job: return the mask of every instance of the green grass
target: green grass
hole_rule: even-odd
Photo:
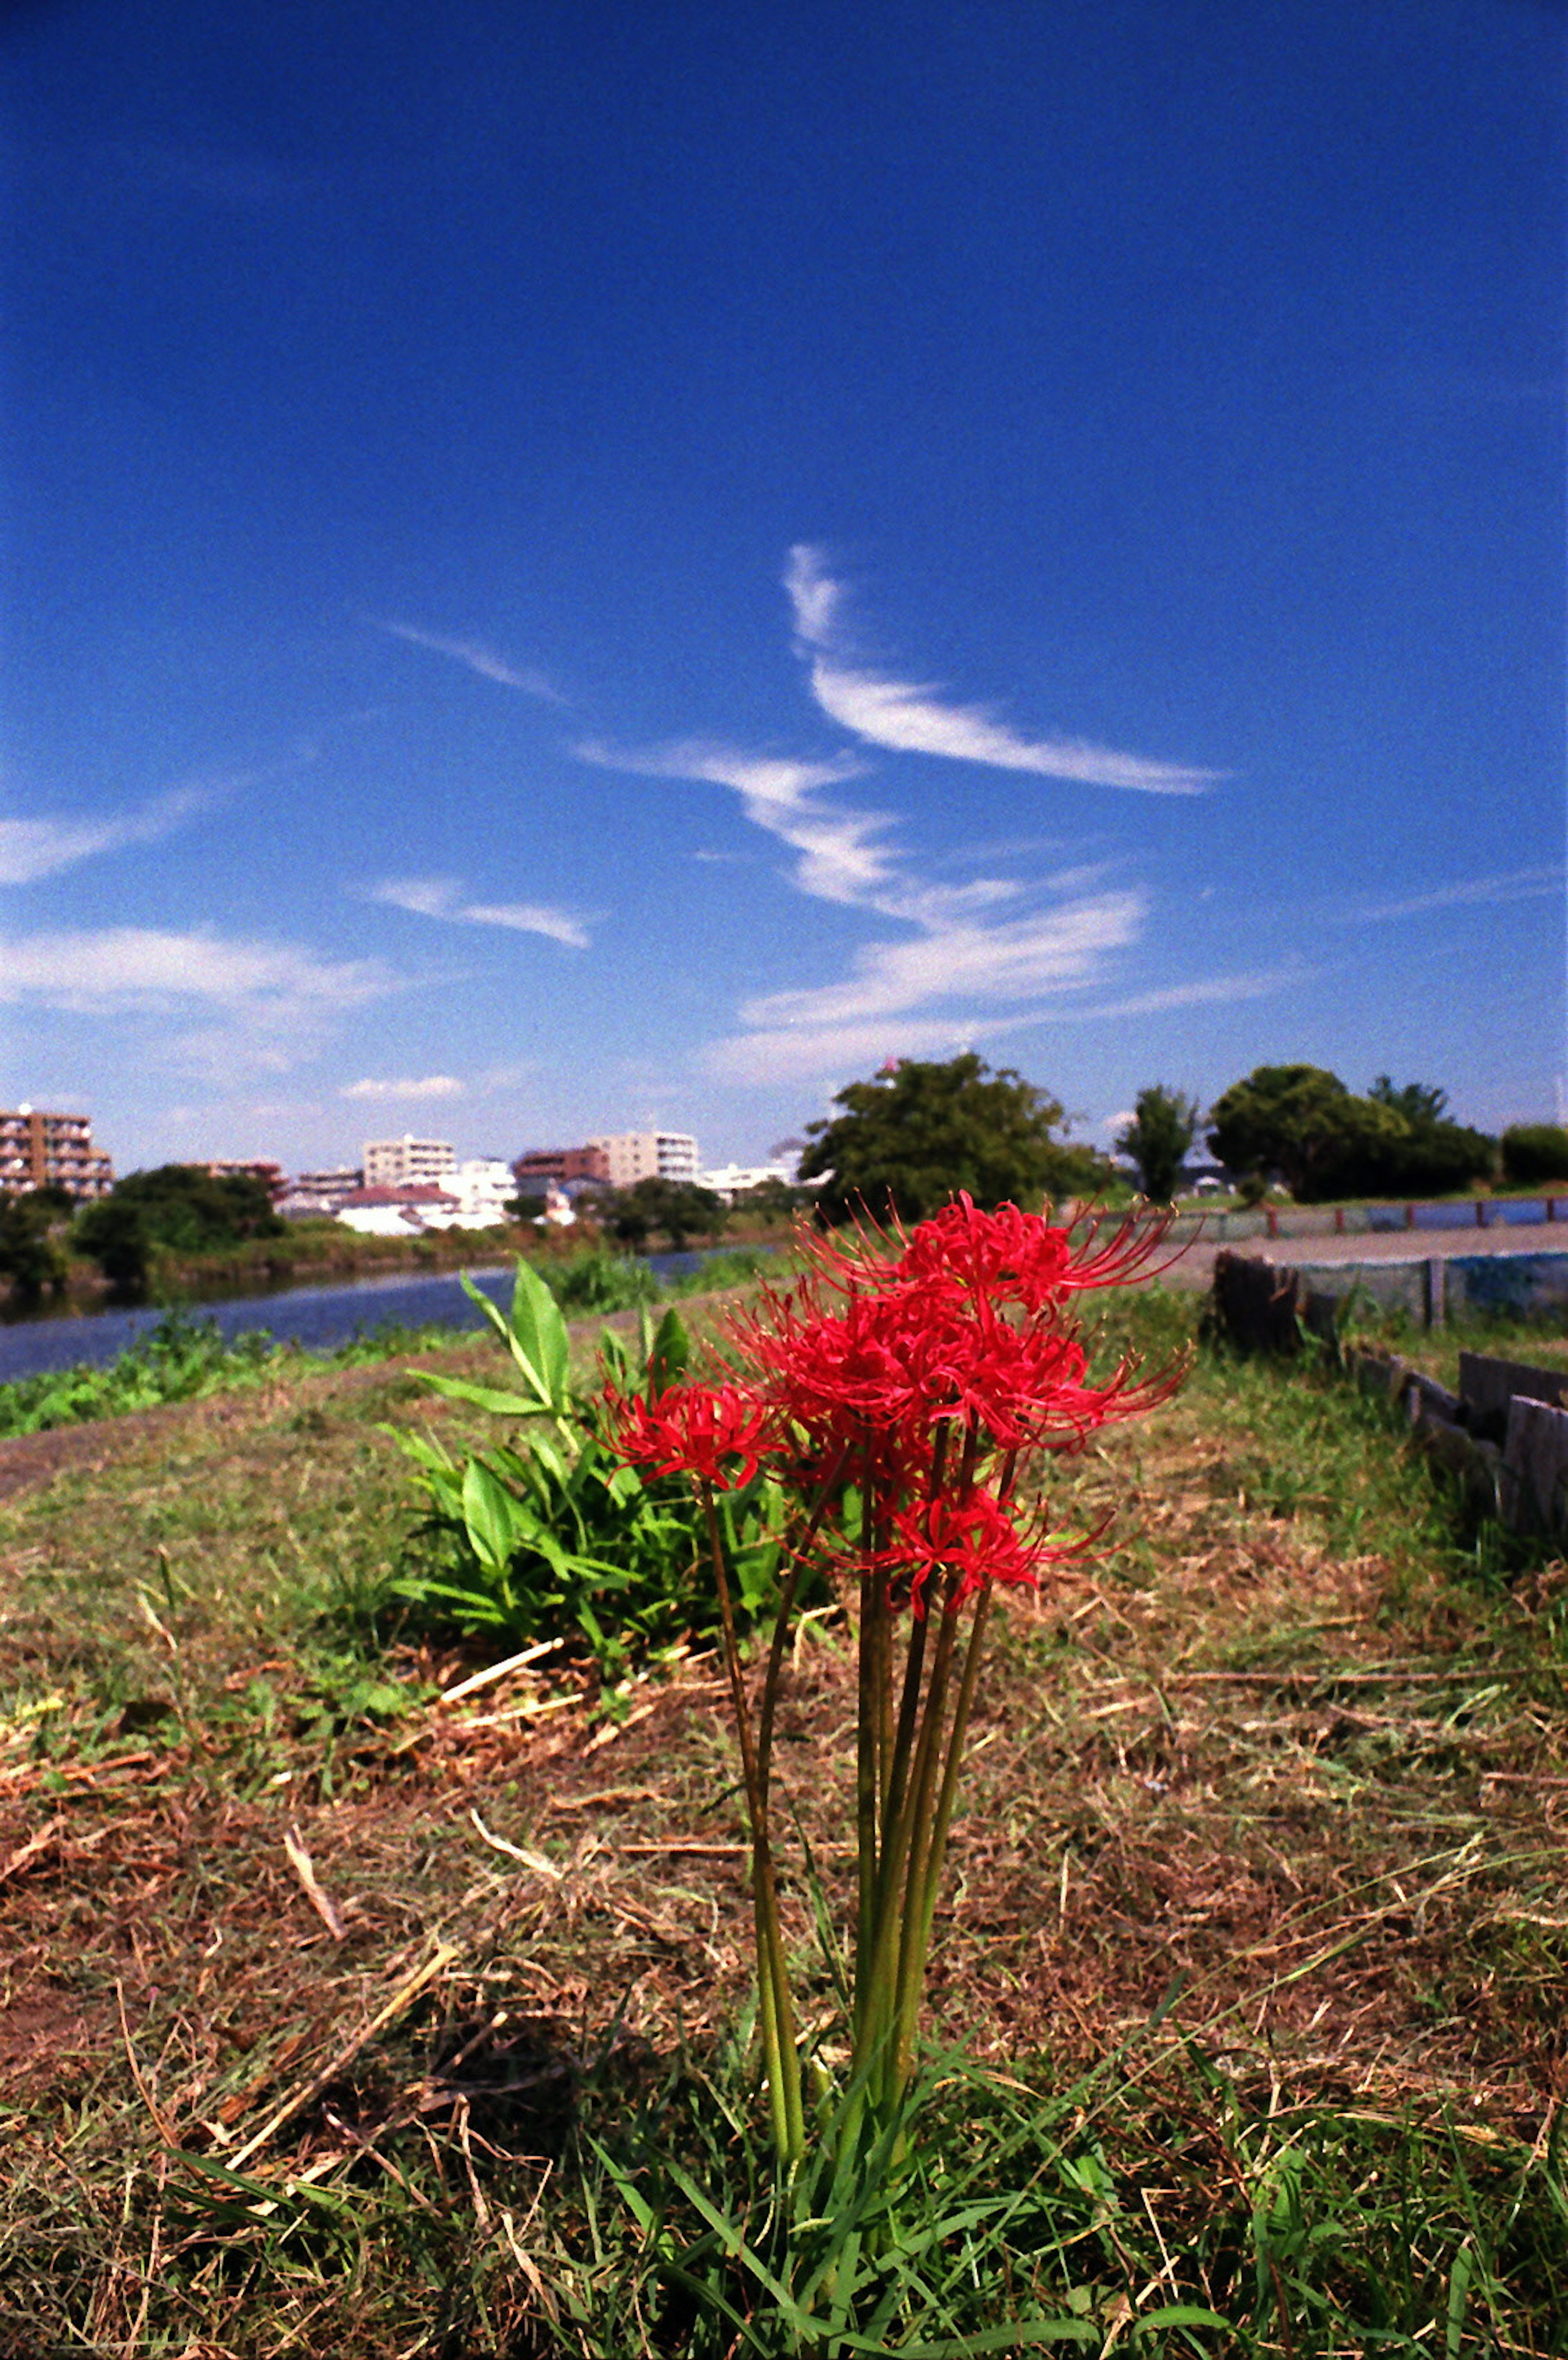
[[[130,1347],[104,1366],[81,1365],[0,1384],[0,1439],[277,1382],[307,1366],[354,1367],[440,1348],[467,1331],[438,1324],[414,1328],[390,1322],[331,1350],[308,1353],[258,1328],[226,1344],[214,1318],[174,1308]],[[662,1284],[642,1261],[595,1248],[573,1256],[546,1258],[536,1265],[568,1314],[609,1316],[674,1297],[690,1297],[750,1284],[776,1265],[778,1258],[763,1249],[741,1248],[710,1257],[697,1269]]]
[[[449,1342],[455,1331],[441,1326],[417,1328],[391,1322],[324,1352],[310,1353],[259,1328],[225,1342],[215,1321],[178,1309],[168,1312],[137,1341],[102,1367],[83,1363],[0,1385],[0,1438],[38,1433],[56,1427],[276,1383],[312,1365],[349,1368],[398,1359]]]
[[[196,1401],[152,1431],[96,1429],[52,1480],[0,1506],[1,2095],[8,2152],[0,2211],[0,2353],[478,2359],[790,2351],[787,2313],[757,2271],[780,2257],[744,2040],[747,1930],[732,1750],[710,1663],[630,1686],[611,1724],[572,1666],[529,1666],[450,1707],[435,1697],[475,1663],[413,1645],[386,1593],[413,1510],[389,1426],[430,1424],[459,1448],[485,1421],[424,1396],[397,1365],[289,1364],[264,1385]],[[1470,2355],[1568,2353],[1568,2209],[1559,2113],[1567,2016],[1568,1573],[1492,1557],[1386,1410],[1324,1372],[1202,1355],[1179,1398],[1050,1480],[1063,1513],[1114,1519],[1092,1571],[1006,1622],[984,1689],[932,1985],[934,2058],[901,2218],[952,2224],[924,2255],[900,2249],[904,2349],[1023,2350],[1025,2321],[1089,2353]],[[780,1726],[780,1769],[837,1912],[853,1701],[850,1652],[831,1620],[802,1644]],[[1199,1306],[1163,1291],[1104,1300],[1104,1349],[1181,1349]],[[807,1886],[794,1879],[785,1903],[816,2024],[828,2017]],[[288,1857],[293,1830],[341,1919],[332,1936]],[[492,1349],[479,1338],[444,1349],[442,1365],[483,1378]],[[742,2229],[756,2263],[726,2250],[714,2213]]]

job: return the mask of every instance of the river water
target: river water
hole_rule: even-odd
[[[478,1328],[483,1317],[464,1292],[456,1273],[411,1276],[402,1273],[335,1284],[275,1290],[269,1294],[214,1299],[188,1306],[197,1317],[214,1320],[226,1340],[261,1328],[307,1349],[327,1350],[386,1326]],[[83,1364],[102,1365],[111,1360],[166,1316],[160,1307],[141,1307],[38,1317],[0,1326],[0,1383]],[[483,1291],[502,1306],[510,1303],[513,1265],[470,1273]],[[685,1252],[647,1257],[657,1276],[667,1278],[697,1267],[704,1256]]]

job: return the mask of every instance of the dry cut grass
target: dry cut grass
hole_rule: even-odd
[[[702,2049],[744,2012],[749,1914],[734,1753],[716,1666],[689,1657],[605,1700],[569,1666],[542,1660],[442,1701],[478,1661],[400,1633],[379,1594],[409,1513],[389,1424],[463,1421],[395,1372],[353,1371],[200,1407],[115,1438],[1,1509],[0,1673],[0,2101],[7,2118],[11,2203],[0,2227],[0,2353],[373,2354],[544,2350],[530,2212],[590,2060]],[[1565,2090],[1568,1755],[1562,1654],[1564,1568],[1539,1563],[1508,1586],[1463,1538],[1431,1478],[1370,1404],[1313,1380],[1208,1360],[1180,1398],[1063,1478],[1077,1515],[1114,1512],[1113,1543],[1091,1579],[1005,1618],[978,1718],[931,1992],[932,2029],[1045,2088],[1135,2052],[1147,2189],[1169,2183],[1169,2234],[1234,2171],[1169,2078],[1199,2053],[1241,2106],[1282,2122],[1320,2109],[1398,2136],[1442,2125],[1476,2160],[1545,2155]],[[854,1699],[849,1631],[829,1615],[800,1633],[781,1722],[781,1777],[832,1910],[844,1914]],[[792,1929],[820,2023],[833,2005],[804,1875],[791,1885]],[[1171,1333],[1187,1315],[1170,1305],[1131,1315]],[[1281,2351],[1317,2351],[1286,2309]]]

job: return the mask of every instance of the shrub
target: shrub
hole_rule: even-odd
[[[1513,1125],[1504,1131],[1501,1142],[1502,1165],[1505,1177],[1510,1184],[1527,1185],[1553,1181],[1568,1181],[1568,1128],[1553,1124]]]
[[[560,1308],[537,1270],[520,1260],[510,1317],[464,1281],[512,1360],[520,1390],[503,1391],[430,1371],[420,1381],[444,1395],[531,1428],[521,1447],[504,1442],[458,1459],[432,1439],[400,1436],[429,1503],[410,1559],[391,1586],[421,1619],[525,1646],[543,1639],[588,1649],[608,1681],[641,1656],[718,1628],[718,1592],[690,1489],[678,1479],[644,1476],[620,1461],[607,1442],[603,1404],[569,1383],[569,1337]],[[761,1476],[725,1499],[723,1519],[742,1620],[750,1624],[777,1603],[782,1508],[777,1483]],[[610,1382],[622,1399],[657,1393],[685,1370],[689,1345],[678,1314],[671,1310],[655,1331],[645,1311],[637,1355],[607,1330],[601,1347]]]

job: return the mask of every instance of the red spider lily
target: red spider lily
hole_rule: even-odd
[[[1066,1229],[1006,1202],[989,1212],[977,1208],[967,1191],[960,1191],[948,1207],[907,1232],[895,1222],[884,1228],[868,1220],[853,1225],[850,1243],[802,1229],[799,1249],[818,1273],[839,1290],[874,1289],[898,1279],[944,1279],[992,1302],[1014,1302],[1031,1313],[1086,1289],[1120,1285],[1145,1273],[1166,1239],[1173,1215],[1151,1218],[1135,1210],[1114,1225],[1102,1246],[1102,1217],[1091,1211]]]
[[[944,1598],[944,1612],[956,1612],[977,1590],[991,1583],[1038,1590],[1044,1568],[1080,1557],[1088,1543],[1050,1544],[1039,1538],[1026,1539],[1018,1530],[1014,1513],[989,1489],[975,1486],[961,1501],[938,1495],[896,1512],[892,1518],[892,1539],[878,1561],[908,1574],[911,1606],[918,1618],[927,1612],[926,1587],[934,1574],[956,1576],[953,1590]]]
[[[967,1192],[962,1192],[945,1210],[920,1225],[908,1240],[894,1268],[901,1278],[957,1280],[977,1299],[1016,1302],[1032,1313],[1059,1296],[1072,1283],[1069,1232],[1006,1203],[990,1214],[977,1210]]]
[[[831,1449],[859,1457],[883,1480],[917,1480],[937,1426],[960,1420],[972,1430],[977,1447],[1002,1450],[1080,1448],[1101,1425],[1146,1409],[1177,1381],[1178,1371],[1139,1384],[1135,1369],[1124,1364],[1101,1386],[1087,1382],[1087,1355],[1074,1334],[1048,1306],[1017,1324],[997,1312],[990,1299],[937,1272],[910,1277],[884,1262],[872,1274],[879,1283],[823,1305],[824,1284],[808,1280],[790,1295],[766,1299],[759,1311],[730,1321],[730,1338],[755,1370],[757,1391],[817,1457]]]
[[[1147,1377],[1125,1361],[1097,1384],[1070,1312],[1075,1293],[1124,1283],[1147,1267],[1167,1226],[1133,1219],[1101,1240],[1098,1218],[1075,1233],[1009,1205],[982,1213],[966,1194],[915,1230],[860,1229],[850,1241],[801,1236],[808,1273],[788,1291],[763,1288],[758,1306],[726,1322],[739,1376],[611,1404],[617,1447],[630,1459],[693,1476],[704,1496],[753,1847],[760,2028],[779,2154],[798,2159],[807,2143],[802,2075],[770,1842],[770,1764],[785,1640],[801,1568],[811,1564],[859,1576],[859,1702],[855,1797],[859,1896],[854,1956],[852,2078],[842,2137],[852,2146],[868,2105],[883,2131],[895,2120],[909,2077],[927,1950],[991,1603],[998,1588],[1039,1590],[1049,1569],[1083,1555],[1099,1538],[1051,1539],[1043,1512],[1021,1508],[1012,1487],[1028,1452],[1081,1450],[1102,1426],[1154,1406],[1180,1381],[1180,1365]],[[765,1460],[798,1503],[784,1552],[788,1569],[763,1677],[755,1735],[730,1606],[713,1489],[749,1479]]]
[[[606,1396],[615,1448],[628,1459],[651,1466],[659,1474],[685,1472],[718,1489],[738,1489],[752,1480],[775,1437],[768,1408],[735,1384],[709,1385],[693,1384],[670,1387],[652,1399],[638,1394],[624,1398],[609,1388]]]

